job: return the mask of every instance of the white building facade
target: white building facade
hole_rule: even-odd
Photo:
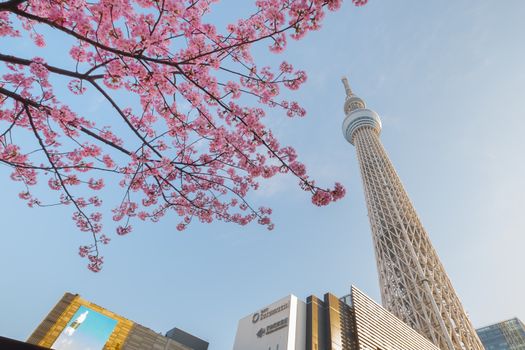
[[[306,304],[293,295],[290,295],[262,308],[243,318],[239,321],[233,350],[304,350],[306,338]]]

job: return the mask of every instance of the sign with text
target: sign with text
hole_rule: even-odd
[[[291,295],[256,311],[240,320],[239,322],[233,350],[304,350],[305,346],[306,314],[306,306],[304,302],[298,300],[296,296]]]

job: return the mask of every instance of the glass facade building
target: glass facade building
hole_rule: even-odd
[[[477,329],[477,333],[485,348],[485,350],[525,350],[525,325],[517,317],[512,319]]]

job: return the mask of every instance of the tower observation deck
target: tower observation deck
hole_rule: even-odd
[[[347,141],[356,147],[371,227],[378,270],[382,302],[384,307],[443,350],[480,350],[484,349],[458,297],[404,188],[379,138],[382,126],[378,113],[366,108],[365,101],[353,94],[346,78],[342,78],[346,93],[344,111],[346,116],[343,123],[343,133]]]

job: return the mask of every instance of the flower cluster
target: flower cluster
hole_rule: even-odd
[[[272,230],[271,209],[253,207],[246,199],[249,192],[259,188],[258,180],[289,172],[297,177],[302,188],[311,193],[314,205],[325,205],[342,197],[345,191],[339,183],[333,189],[319,188],[308,178],[306,167],[298,161],[295,149],[281,144],[264,122],[268,110],[279,110],[289,117],[302,117],[307,112],[296,102],[277,99],[283,88],[297,90],[307,79],[307,74],[286,61],[275,67],[257,65],[251,54],[252,46],[263,41],[274,52],[283,52],[289,38],[300,39],[310,31],[318,29],[326,12],[338,9],[343,0],[256,0],[254,13],[222,29],[204,21],[213,1],[173,0],[156,1],[136,0],[65,1],[30,0],[0,2],[0,37],[24,35],[31,38],[37,49],[45,46],[45,38],[38,32],[42,26],[48,26],[75,42],[68,50],[71,64],[56,68],[41,57],[17,57],[1,54],[0,60],[6,67],[0,79],[0,163],[12,168],[11,178],[24,186],[19,196],[31,206],[45,205],[33,193],[32,186],[43,180],[57,197],[56,203],[72,207],[74,222],[80,231],[92,233],[92,244],[80,247],[79,254],[88,260],[89,270],[99,272],[104,261],[98,249],[109,242],[109,238],[101,233],[104,220],[101,208],[104,194],[114,195],[119,186],[104,187],[109,183],[119,184],[122,195],[121,202],[112,210],[118,236],[131,232],[131,220],[158,221],[170,210],[180,218],[177,230],[185,230],[194,219],[206,223],[218,220],[245,225],[254,221]],[[74,111],[67,103],[67,98],[55,93],[53,75],[67,79],[67,90],[74,95],[95,94],[114,111],[112,116],[97,118],[87,110]],[[352,0],[357,5],[363,5],[366,0]],[[85,196],[95,190],[100,196]]]

